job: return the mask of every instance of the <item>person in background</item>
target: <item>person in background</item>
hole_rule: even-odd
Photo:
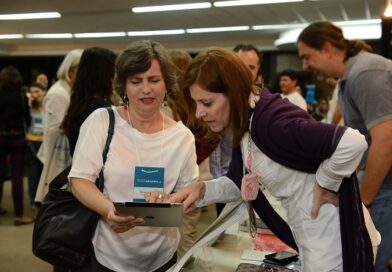
[[[39,83],[32,83],[29,88],[30,100],[31,124],[29,128],[26,136],[28,149],[26,150],[30,153],[28,157],[30,158],[27,166],[28,170],[27,170],[29,182],[29,192],[30,204],[33,210],[35,209],[34,202],[37,189],[40,177],[42,170],[42,165],[41,161],[37,158],[37,154],[40,147],[42,143],[43,133],[43,101],[46,94],[46,88]]]
[[[281,72],[279,78],[279,84],[282,95],[283,98],[287,98],[290,102],[304,110],[307,111],[307,104],[305,100],[301,94],[301,91],[298,84],[298,77],[296,72],[288,69]]]
[[[112,202],[137,201],[152,201],[149,192],[144,192],[146,185],[142,180],[149,179],[144,168],[149,167],[148,171],[154,170],[160,178],[153,189],[168,194],[183,188],[198,178],[194,137],[190,130],[181,122],[176,122],[160,112],[160,107],[164,100],[166,93],[176,92],[178,88],[176,72],[170,57],[163,46],[155,41],[142,40],[134,42],[117,57],[116,64],[115,89],[123,99],[125,105],[114,108],[115,120],[114,132],[104,170],[104,193],[100,192],[94,183],[97,176],[103,166],[102,157],[109,119],[106,109],[98,109],[89,115],[81,127],[74,154],[69,179],[72,192],[84,205],[101,215],[92,242],[91,257],[81,269],[74,271],[129,271],[133,272],[166,271],[176,262],[176,253],[180,238],[178,228],[164,227],[138,227],[144,223],[143,219],[119,214]]]
[[[344,123],[341,112],[338,102],[339,78],[331,77],[329,77],[325,79],[326,83],[333,88],[333,91],[331,97],[329,101],[329,109],[327,114],[326,121],[328,123],[335,124],[344,125]]]
[[[14,226],[32,223],[33,219],[24,215],[23,186],[24,162],[24,157],[26,146],[26,136],[25,131],[30,125],[31,121],[28,103],[28,99],[22,88],[23,84],[23,80],[19,70],[12,66],[7,66],[0,70],[0,206],[1,208],[1,199],[3,195],[3,182],[5,181],[8,163],[7,160],[8,155],[11,168],[12,194],[14,209]],[[4,209],[0,208],[0,214],[4,214],[7,212]]]
[[[43,73],[40,73],[36,76],[35,81],[35,82],[40,84],[46,89],[44,90],[48,90],[49,85],[49,81],[47,75]]]
[[[319,98],[316,105],[312,115],[316,120],[322,122],[327,123],[327,119],[326,121],[328,111],[329,109],[329,104],[328,99],[324,98]]]
[[[99,108],[106,107],[112,105],[112,97],[113,89],[112,85],[114,76],[114,67],[116,55],[110,50],[98,47],[92,47],[84,50],[84,51],[81,57],[71,98],[69,107],[61,125],[61,129],[63,130],[69,141],[71,157],[73,155],[79,133],[80,127],[86,118],[94,111]]]
[[[187,70],[184,86],[187,101],[191,99],[196,103],[195,115],[206,122],[214,132],[219,132],[228,127],[232,133],[233,156],[227,176],[204,182],[197,182],[170,196],[169,202],[183,202],[185,211],[191,209],[193,205],[199,206],[221,201],[232,201],[241,196],[244,200],[251,201],[255,210],[266,225],[289,246],[299,251],[303,272],[324,271],[352,271],[353,266],[358,271],[373,271],[373,256],[372,245],[367,228],[364,222],[364,213],[368,215],[367,210],[362,208],[355,172],[356,168],[367,145],[363,135],[353,129],[317,122],[310,115],[277,94],[272,94],[266,89],[255,88],[250,72],[237,55],[225,49],[212,47],[195,57]],[[265,186],[272,195],[279,198],[287,213],[287,225],[271,207],[262,190]],[[259,101],[249,101],[251,91],[259,94]],[[369,229],[377,234],[370,221]]]
[[[66,137],[60,130],[60,126],[68,108],[70,101],[71,91],[75,82],[79,63],[83,50],[79,49],[75,49],[66,54],[57,72],[58,81],[52,85],[44,99],[44,103],[43,120],[44,124],[43,129],[43,140],[37,156],[43,164],[43,168],[40,179],[35,199],[36,202],[41,202],[47,193],[49,184],[57,174],[58,174],[69,165],[71,158],[69,151],[68,141]]]
[[[233,51],[237,53],[240,58],[241,58],[251,71],[254,82],[259,86],[263,86],[264,82],[264,80],[261,71],[261,67],[262,55],[261,53],[254,45],[250,44],[239,44],[234,47]]]
[[[362,158],[358,175],[361,181],[361,192],[362,201],[369,210],[376,227],[380,231],[382,239],[378,251],[376,261],[376,272],[383,272],[392,256],[392,124],[392,61],[381,56],[368,52],[372,49],[362,41],[345,39],[342,30],[330,22],[325,21],[311,24],[303,30],[298,38],[297,47],[304,68],[323,74],[327,77],[336,77],[341,79],[339,86],[338,100],[344,119],[345,125],[359,130],[366,138],[369,148]]]

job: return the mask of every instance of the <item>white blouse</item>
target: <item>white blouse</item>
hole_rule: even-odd
[[[114,134],[110,146],[104,170],[104,194],[112,201],[133,201],[133,195],[135,166],[164,167],[164,192],[169,193],[180,189],[198,179],[198,167],[196,161],[195,142],[193,133],[180,122],[161,131],[151,134],[144,134],[129,125],[119,114],[115,108],[115,123]],[[116,234],[104,220],[100,220],[93,239],[94,250],[99,263],[114,271],[138,271],[142,272],[153,271],[169,261],[176,251],[179,241],[179,234],[177,228],[141,227],[136,227],[124,233]],[[69,177],[83,178],[94,182],[98,175],[102,166],[102,150],[107,137],[107,129],[109,121],[109,117],[106,109],[98,109],[91,114],[82,125],[75,150],[72,167]]]

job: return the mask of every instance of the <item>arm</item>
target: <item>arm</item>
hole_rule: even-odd
[[[204,206],[218,202],[229,202],[236,199],[240,197],[241,193],[237,186],[229,179],[226,177],[223,177],[213,180],[201,182],[196,182],[190,185],[178,192],[171,195],[168,202],[175,203],[183,203],[185,212],[188,212],[192,210],[194,205],[198,207]]]
[[[142,219],[131,216],[122,216],[118,214],[111,201],[104,196],[96,186],[94,182],[99,175],[103,165],[103,161],[102,157],[103,147],[106,141],[109,122],[109,117],[106,110],[102,109],[91,114],[81,126],[80,133],[75,151],[72,167],[68,177],[71,185],[72,192],[79,201],[85,206],[101,215],[103,220],[105,220],[115,232],[119,233],[124,232],[135,226],[144,222]]]
[[[340,107],[338,103],[336,103],[335,110],[334,114],[333,115],[331,123],[337,125],[338,125],[342,117],[341,110],[340,112]]]
[[[389,62],[385,64],[384,69],[371,69],[361,73],[357,77],[353,79],[352,89],[350,89],[350,94],[356,107],[360,111],[360,116],[367,128],[370,140],[365,172],[361,189],[361,196],[364,204],[368,205],[372,203],[379,190],[382,185],[385,178],[391,168],[392,144],[392,97],[391,93],[392,85],[392,75],[391,70],[392,66]]]
[[[312,219],[317,218],[319,210],[323,204],[329,203],[338,206],[338,195],[334,192],[338,191],[343,178],[351,175],[355,170],[359,163],[364,151],[366,150],[367,146],[364,136],[357,131],[350,128],[347,128],[332,156],[321,163],[316,173],[316,179],[317,181],[315,185],[313,197],[313,203],[311,213]]]
[[[104,220],[108,223],[115,232],[120,233],[125,232],[132,228],[145,222],[142,218],[137,218],[133,216],[123,216],[119,215],[114,206],[112,202],[107,199],[99,190],[94,183],[88,180],[80,178],[72,178],[71,176],[70,181],[72,192],[75,196],[82,204],[101,215]]]
[[[362,200],[365,205],[371,205],[380,188],[381,187],[386,176],[391,169],[392,163],[392,119],[370,128],[371,142],[369,149],[364,178],[361,190],[361,194]]]
[[[347,128],[337,146],[336,149],[330,158],[324,160],[320,165],[316,173],[316,179],[320,186],[329,190],[336,192],[338,191],[342,180],[345,177],[349,177],[356,170],[364,152],[366,151],[367,147],[366,141],[363,135],[356,130],[349,128]]]

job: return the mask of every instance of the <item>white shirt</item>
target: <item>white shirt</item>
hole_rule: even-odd
[[[193,134],[180,122],[164,130],[151,134],[144,134],[132,127],[115,111],[115,123],[114,134],[110,146],[104,170],[104,194],[112,201],[133,201],[133,195],[135,166],[141,166],[164,167],[165,171],[164,178],[164,193],[170,193],[179,189],[198,179],[198,167],[196,161],[195,142]],[[94,249],[98,262],[114,271],[152,271],[169,261],[176,251],[179,241],[179,234],[177,228],[136,227],[122,234],[115,233],[104,220],[100,220],[93,239]],[[107,109],[98,109],[91,114],[82,125],[74,153],[73,164],[69,177],[83,178],[94,182],[98,175],[102,166],[102,150],[107,137],[107,130],[109,119]]]
[[[293,92],[287,95],[282,94],[280,95],[284,98],[287,98],[292,104],[296,105],[301,108],[307,112],[307,104],[305,100],[302,96],[301,94],[296,91]]]
[[[272,160],[259,150],[251,140],[251,148],[254,160],[251,170],[260,177],[261,184],[267,188],[273,196],[279,198],[287,214],[287,219],[299,249],[303,272],[342,271],[342,255],[340,231],[339,208],[327,203],[321,207],[318,218],[313,220],[309,217],[312,205],[314,184],[317,182],[323,187],[337,192],[343,178],[348,177],[353,173],[358,165],[363,153],[368,148],[365,139],[358,131],[348,128],[342,137],[333,155],[321,163],[315,175],[288,168]],[[240,190],[227,176],[206,182],[206,192],[203,200],[196,204],[200,206],[214,202],[227,202],[240,196]],[[242,139],[243,158],[247,158],[248,142],[248,133]]]
[[[68,83],[63,80],[59,80],[53,85],[52,85],[44,99],[43,106],[43,124],[44,122],[43,131],[43,141],[38,155],[41,161],[45,164],[46,163],[45,159],[46,153],[53,149],[51,146],[46,146],[45,142],[46,143],[51,142],[47,137],[51,134],[48,132],[52,129],[58,129],[60,126],[68,108],[70,103],[71,89]]]
[[[68,108],[70,103],[71,89],[68,83],[63,80],[59,80],[53,85],[52,85],[44,99],[43,116],[43,134],[42,143],[38,152],[37,156],[43,164],[43,168],[35,197],[35,201],[41,202],[47,193],[49,183],[63,170],[71,163],[71,156],[69,152],[69,146],[67,137],[60,131],[60,126]]]

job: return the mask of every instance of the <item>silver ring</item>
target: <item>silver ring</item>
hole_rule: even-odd
[[[162,199],[163,197],[162,193],[161,195],[160,193],[158,196],[158,199]]]

